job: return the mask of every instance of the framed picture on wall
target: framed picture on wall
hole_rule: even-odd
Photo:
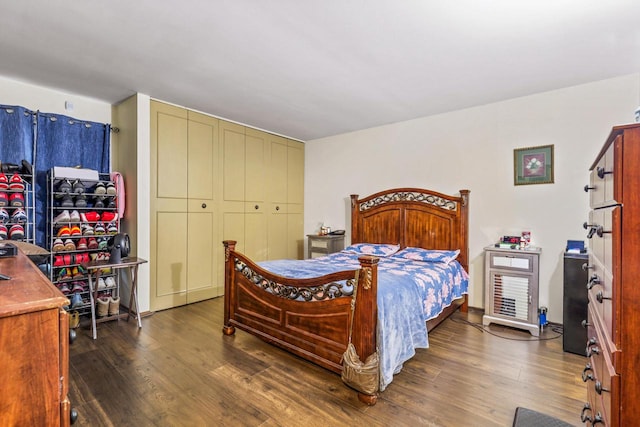
[[[553,164],[554,158],[554,145],[546,145],[544,146],[530,147],[514,149],[514,185],[545,184],[554,182],[554,168]]]

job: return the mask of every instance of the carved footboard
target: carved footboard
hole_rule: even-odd
[[[337,373],[342,371],[341,360],[349,341],[349,328],[353,320],[352,341],[360,358],[364,360],[376,350],[377,294],[377,257],[361,257],[360,262],[362,267],[356,280],[356,270],[344,271],[309,279],[292,279],[273,274],[261,268],[243,255],[235,251],[235,241],[224,241],[225,251],[225,297],[223,333],[231,335],[239,328],[301,357]],[[368,404],[374,404],[378,396],[359,394],[360,400]],[[353,290],[358,280],[357,303],[352,311]]]

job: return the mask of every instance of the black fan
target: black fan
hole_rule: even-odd
[[[108,242],[108,248],[110,251],[110,257],[109,262],[113,264],[118,264],[122,262],[122,258],[127,257],[130,251],[130,242],[128,234],[124,233],[118,233],[110,238]]]

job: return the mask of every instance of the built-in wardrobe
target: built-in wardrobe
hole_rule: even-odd
[[[152,311],[173,307],[221,295],[224,291],[222,239],[238,240],[238,249],[253,259],[260,260],[303,257],[303,213],[304,147],[303,143],[158,101],[151,101],[150,141],[150,307]]]

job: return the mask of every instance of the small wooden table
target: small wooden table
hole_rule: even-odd
[[[133,316],[132,311],[135,303],[135,315],[139,328],[142,327],[138,304],[137,285],[138,268],[140,264],[146,263],[147,260],[135,257],[127,257],[122,259],[120,263],[111,263],[108,261],[93,261],[85,265],[88,272],[90,291],[91,309],[92,327],[93,339],[97,339],[97,323],[113,320],[118,320],[125,317],[128,319]],[[96,317],[96,309],[95,305],[98,295],[98,282],[103,269],[109,268],[115,270],[124,269],[128,270],[131,288],[128,311],[125,313],[119,313],[115,315],[111,315],[98,319]],[[120,283],[118,279],[116,290],[117,296],[119,296],[120,290]]]

